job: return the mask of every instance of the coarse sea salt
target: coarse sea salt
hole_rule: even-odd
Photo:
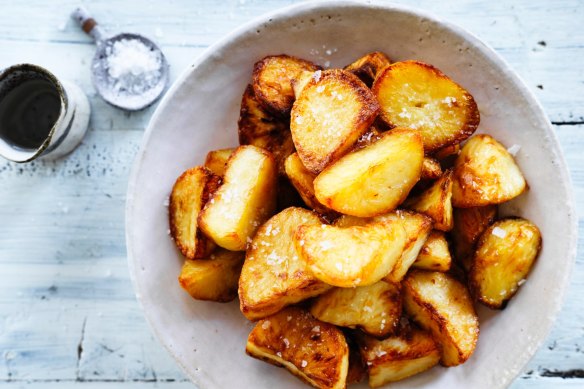
[[[514,144],[508,148],[507,150],[514,158],[520,150],[521,148],[521,146],[516,144]]]
[[[138,95],[146,92],[157,85],[162,76],[162,60],[160,52],[150,48],[141,41],[137,39],[120,39],[107,46],[105,50],[106,54],[105,65],[107,69],[108,83],[111,83],[113,90],[119,94]]]
[[[503,229],[499,227],[494,227],[492,231],[492,235],[494,235],[500,238],[505,238],[507,234],[507,232]]]

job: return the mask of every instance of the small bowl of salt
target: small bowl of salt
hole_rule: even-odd
[[[72,15],[80,24],[85,32],[94,38],[97,45],[97,49],[91,65],[93,85],[105,101],[114,106],[127,110],[134,111],[146,108],[159,98],[168,85],[168,64],[161,50],[152,41],[138,34],[122,33],[106,39],[105,32],[88,13],[84,8],[77,8]]]

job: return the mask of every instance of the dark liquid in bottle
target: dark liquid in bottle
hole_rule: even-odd
[[[47,137],[51,129],[59,117],[61,106],[61,102],[56,88],[50,81],[42,79],[28,79],[15,86],[0,99],[0,137],[6,142],[17,148],[30,149],[38,149]]]

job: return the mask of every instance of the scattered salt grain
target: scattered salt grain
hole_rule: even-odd
[[[261,328],[265,330],[268,329],[270,327],[271,323],[269,320],[267,320],[263,323],[262,324]]]
[[[322,85],[318,86],[316,90],[318,93],[322,93],[325,89],[326,88]]]
[[[325,69],[326,68],[329,68],[331,63],[330,61],[326,61],[324,64]]]
[[[315,82],[318,82],[320,80],[322,73],[322,71],[321,70],[317,70],[316,73],[315,71],[312,77]]]
[[[387,354],[387,352],[383,351],[378,351],[377,350],[376,355],[379,357],[383,356]]]
[[[284,338],[283,341],[287,349],[289,347],[290,343],[288,339],[286,338]]]
[[[446,104],[450,107],[451,105],[457,101],[455,97],[448,96],[441,101]]]
[[[372,308],[368,306],[366,306],[362,309],[367,312],[372,312]]]
[[[503,229],[499,227],[494,227],[492,231],[492,235],[494,235],[500,238],[505,238],[507,234],[507,232]]]
[[[313,327],[311,331],[314,332],[320,332],[320,326],[317,326]]]
[[[308,364],[306,360],[302,360],[301,363],[301,367],[303,367],[303,368],[307,366],[307,364]]]
[[[278,357],[282,357],[282,353],[281,352],[277,352],[276,354]]]
[[[517,285],[519,286],[523,285],[526,281],[526,279],[521,279],[518,283]]]
[[[520,151],[521,147],[520,145],[515,144],[513,145],[506,150],[514,157],[516,156],[519,151]]]
[[[287,316],[287,321],[289,322],[292,318],[292,316]]]
[[[336,268],[340,271],[342,271],[343,268],[341,263],[336,263]]]

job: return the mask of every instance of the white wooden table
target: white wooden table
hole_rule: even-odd
[[[67,158],[54,162],[39,162],[21,165],[0,160],[0,388],[189,388],[194,387],[152,337],[134,296],[127,269],[124,236],[124,204],[129,171],[153,107],[139,113],[126,113],[107,105],[97,96],[90,82],[89,66],[95,46],[67,16],[79,1],[66,0],[17,2],[0,0],[0,68],[19,62],[29,62],[45,66],[59,77],[75,81],[88,94],[93,111],[88,135],[78,149]],[[557,132],[570,167],[579,215],[584,211],[584,30],[584,2],[580,0],[525,0],[508,2],[411,0],[398,2],[423,8],[464,27],[488,42],[514,67],[540,99]],[[169,1],[161,2],[137,0],[120,2],[103,0],[86,4],[103,26],[112,32],[131,31],[147,34],[160,44],[170,63],[172,80],[205,48],[237,26],[261,14],[294,2],[290,0]],[[584,382],[584,257],[581,244],[572,279],[561,314],[550,336],[512,388],[583,388]]]

